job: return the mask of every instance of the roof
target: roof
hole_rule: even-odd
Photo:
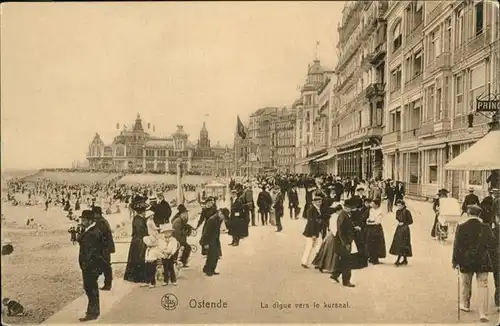
[[[252,114],[251,115],[252,117],[261,115],[265,115],[274,113],[278,111],[280,109],[276,107],[266,107],[264,108],[259,109]]]
[[[165,139],[154,139],[146,142],[145,146],[148,147],[173,147],[173,144],[171,140]]]
[[[308,75],[317,74],[323,74],[325,70],[321,65],[320,62],[320,60],[316,59],[315,61],[314,59],[313,65],[310,66],[308,70]]]

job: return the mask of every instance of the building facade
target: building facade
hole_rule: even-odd
[[[386,22],[384,15],[388,7],[387,1],[348,1],[345,6],[342,15],[342,21],[338,29],[339,37],[337,48],[340,54],[336,70],[338,81],[335,90],[335,114],[331,124],[331,135],[332,147],[336,147],[336,174],[345,177],[356,177],[360,179],[366,179],[382,177],[382,152],[381,145],[383,125],[383,113],[385,105],[385,60],[386,48],[385,36]]]
[[[294,110],[284,107],[278,113],[276,118],[273,123],[271,128],[272,140],[272,146],[274,149],[275,156],[274,163],[274,168],[277,172],[286,173],[291,173],[295,172],[295,136],[296,114]]]
[[[330,111],[330,86],[334,78],[334,74],[333,70],[322,67],[320,60],[316,59],[308,69],[306,81],[302,87],[300,100],[295,102],[293,106],[296,112],[296,162],[295,171],[301,173],[317,173],[326,172],[326,168],[324,164],[319,164],[316,159],[327,154],[328,124],[328,114]]]
[[[124,129],[116,136],[110,144],[105,144],[97,132],[89,146],[87,157],[90,169],[106,169],[166,172],[175,173],[177,164],[177,159],[181,158],[185,171],[210,175],[215,174],[223,175],[229,173],[228,168],[232,168],[233,160],[232,149],[227,146],[223,147],[219,145],[211,147],[205,123],[202,127],[197,145],[192,145],[188,140],[188,135],[181,126],[169,137],[155,137],[144,130],[139,113],[131,130]]]
[[[498,91],[498,31],[498,6],[488,1],[421,2],[402,1],[390,3],[386,16],[388,23],[387,41],[388,45],[387,56],[388,67],[387,71],[388,87],[385,131],[383,140],[385,176],[405,182],[409,194],[429,197],[434,196],[439,188],[445,187],[450,190],[452,196],[461,199],[466,194],[469,187],[475,187],[481,195],[485,190],[487,171],[475,171],[461,172],[444,170],[444,165],[473,144],[487,132],[490,116],[475,114],[473,128],[468,128],[468,114],[475,111],[476,98]]]

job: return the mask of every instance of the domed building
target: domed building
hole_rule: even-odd
[[[200,132],[200,137],[196,146],[189,142],[189,136],[184,130],[183,125],[178,125],[176,131],[168,137],[155,137],[144,129],[140,115],[138,114],[132,129],[128,130],[126,126],[114,138],[110,144],[105,144],[97,132],[88,147],[87,158],[90,168],[97,169],[130,170],[140,172],[167,172],[174,173],[176,169],[177,159],[181,157],[185,169],[189,172],[198,174],[226,174],[231,168],[231,162],[227,162],[227,158],[233,155],[224,155],[232,150],[228,147],[219,146],[211,147],[205,122]],[[150,129],[150,123],[147,128]]]

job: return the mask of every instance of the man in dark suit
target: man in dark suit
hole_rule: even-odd
[[[298,219],[297,212],[299,205],[299,199],[298,195],[297,188],[294,184],[289,190],[287,194],[289,204],[290,218],[293,219]]]
[[[351,211],[355,208],[355,204],[351,199],[347,199],[344,204],[344,208],[340,213],[337,220],[337,232],[335,236],[335,241],[334,270],[331,275],[330,278],[338,283],[339,282],[338,277],[342,274],[342,282],[345,287],[355,287],[355,285],[351,283],[351,264],[350,260],[351,250],[351,246],[355,236],[355,231],[361,229],[357,226],[355,227],[351,217]]]
[[[245,189],[244,194],[245,192],[245,198],[248,215],[251,217],[251,224],[252,226],[256,226],[255,219],[255,205],[253,195],[253,191],[252,186],[249,182],[245,184]]]
[[[101,271],[104,275],[104,286],[100,289],[107,291],[111,290],[112,283],[112,279],[111,254],[115,252],[115,246],[109,222],[106,220],[102,214],[102,210],[100,206],[95,206],[92,208],[92,212],[94,215],[95,221],[97,228],[101,231],[102,235],[102,246],[103,250],[102,254],[103,258],[101,269]]]
[[[189,267],[188,263],[191,251],[191,247],[187,241],[187,236],[185,231],[188,226],[188,210],[183,203],[177,206],[179,217],[174,219],[172,223],[172,227],[174,230],[174,236],[179,243],[183,248],[182,254],[179,260],[180,260],[184,267]]]
[[[474,205],[467,208],[468,219],[457,226],[453,248],[452,266],[459,269],[461,274],[462,288],[462,293],[460,310],[470,312],[470,302],[472,291],[472,279],[474,273],[478,282],[479,315],[481,322],[488,322],[486,315],[487,310],[488,282],[488,273],[493,272],[498,258],[496,240],[491,228],[485,224],[479,217],[481,214],[481,207]]]
[[[474,194],[474,188],[470,187],[469,190],[469,194],[465,196],[462,206],[462,215],[466,213],[467,211],[467,207],[473,205],[480,205],[480,202],[478,196]]]
[[[387,200],[387,211],[389,212],[393,212],[393,207],[395,199],[395,189],[394,185],[390,179],[389,178],[386,182],[385,193]]]
[[[203,268],[203,272],[208,276],[219,275],[216,271],[217,264],[220,257],[222,255],[220,239],[220,230],[221,224],[225,219],[229,218],[230,213],[227,208],[222,208],[214,214],[206,221],[200,241],[200,244],[203,248],[204,252],[206,252],[206,260],[205,264]]]
[[[196,229],[198,229],[202,224],[204,229],[206,225],[206,221],[211,217],[217,212],[217,208],[215,204],[215,198],[210,196],[205,199],[204,206],[201,211],[200,216]]]
[[[276,197],[273,206],[275,212],[276,224],[277,228],[276,232],[281,232],[283,228],[282,227],[282,218],[284,214],[284,197],[279,186],[275,186],[275,193]]]
[[[102,234],[95,222],[95,216],[91,210],[83,210],[81,218],[84,229],[83,233],[79,236],[78,241],[80,246],[79,253],[79,264],[82,271],[83,285],[86,294],[88,298],[88,304],[85,317],[78,319],[83,322],[97,319],[100,314],[98,279],[103,260],[102,254],[103,250],[102,243],[103,245]]]
[[[493,193],[493,189],[489,189],[489,195],[483,198],[482,202],[481,202],[480,206],[482,210],[482,215],[481,217],[484,223],[486,223],[491,226],[494,221],[493,210],[494,200]]]
[[[259,211],[261,218],[261,225],[266,225],[268,224],[270,208],[272,204],[272,199],[270,195],[266,190],[266,186],[264,184],[262,187],[262,191],[258,194],[257,203],[258,208],[259,206]]]
[[[319,236],[321,232],[323,219],[321,213],[321,205],[323,197],[316,195],[312,199],[312,203],[309,207],[306,213],[307,221],[303,234],[306,238],[306,244],[304,252],[301,261],[301,266],[304,268],[309,268],[309,263],[311,259],[312,255],[316,248],[319,243]]]
[[[163,193],[158,193],[157,195],[157,199],[158,201],[156,205],[155,210],[154,221],[157,227],[158,227],[163,224],[169,223],[169,222],[172,212],[171,208],[169,204],[165,199]]]

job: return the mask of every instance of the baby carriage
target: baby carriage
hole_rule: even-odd
[[[440,205],[437,214],[436,232],[436,236],[439,242],[445,242],[449,238],[455,234],[456,228],[461,218],[461,212],[460,205],[457,199],[453,198],[440,198]]]
[[[194,237],[198,234],[197,233],[196,229],[192,226],[188,224],[187,224],[184,231],[184,234],[189,237],[189,236]]]

